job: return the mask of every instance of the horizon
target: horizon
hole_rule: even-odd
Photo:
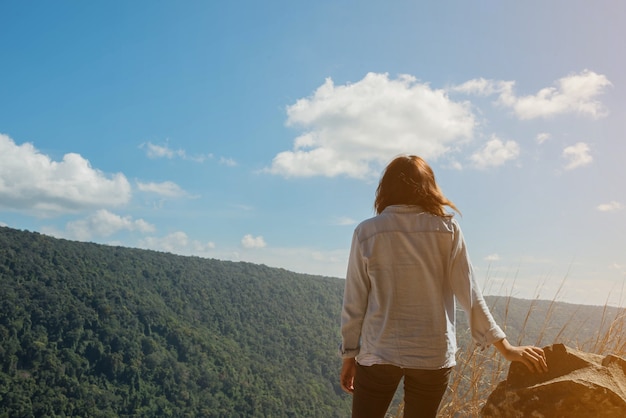
[[[626,175],[626,141],[621,140],[626,124],[626,58],[614,52],[625,33],[626,4],[607,0],[502,4],[494,0],[476,4],[458,1],[441,4],[404,0],[391,4],[379,0],[301,3],[283,1],[226,3],[148,1],[87,3],[61,2],[1,3],[0,46],[5,64],[0,69],[0,225],[66,239],[267,265],[298,273],[344,278],[353,229],[373,214],[374,193],[381,170],[397,154],[419,154],[432,166],[442,191],[464,214],[458,217],[476,273],[487,294],[600,306],[623,306],[626,275],[626,190],[618,181]]]
[[[293,274],[303,276],[311,276],[323,279],[330,279],[340,281],[346,280],[343,277],[331,276],[292,271],[283,267],[269,265],[241,260],[226,260],[195,255],[189,255],[179,254],[167,251],[125,246],[116,244],[101,243],[89,241],[81,241],[57,237],[36,231],[20,230],[15,229],[20,232],[40,234],[53,239],[64,240],[81,244],[90,244],[131,250],[150,251],[182,258],[197,258],[212,261],[231,263],[246,263],[261,267],[265,267],[271,269],[281,269]],[[482,293],[486,297],[490,297],[501,298],[506,300],[511,299],[522,301],[580,305],[589,307],[604,308],[626,309],[623,305],[618,305],[605,303],[601,304],[590,304],[570,302],[559,299],[559,294],[554,294],[552,298],[524,297],[514,295],[509,293],[501,292],[503,293]],[[10,227],[0,225],[0,228],[10,228]],[[487,292],[489,283],[482,283],[487,285]]]

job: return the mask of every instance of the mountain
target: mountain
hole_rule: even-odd
[[[349,397],[341,392],[338,382],[339,315],[344,284],[340,280],[294,273],[261,265],[179,256],[157,252],[68,241],[3,227],[0,231],[0,417],[79,416],[102,417],[126,416],[219,417],[256,416],[287,417],[345,417],[349,410]]]
[[[0,418],[55,416],[123,417],[349,417],[350,397],[339,388],[338,377],[341,361],[337,355],[343,280],[295,273],[281,269],[247,263],[179,256],[160,252],[69,241],[0,226]],[[585,344],[596,342],[611,325],[611,318],[624,317],[622,309],[488,296],[487,301],[513,343],[545,345],[559,342],[591,351]],[[469,347],[467,322],[460,312],[458,331],[460,346]]]

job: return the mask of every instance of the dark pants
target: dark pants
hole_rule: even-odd
[[[435,417],[449,381],[451,368],[435,370],[405,369],[390,365],[384,365],[362,366],[357,364],[354,387],[352,410],[352,418],[384,418],[387,410],[402,377],[404,377],[404,418]]]

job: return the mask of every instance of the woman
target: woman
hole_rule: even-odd
[[[455,364],[456,341],[455,330],[455,298],[467,314],[473,340],[478,346],[485,347],[493,344],[507,360],[523,362],[531,371],[544,372],[547,368],[543,349],[531,346],[512,346],[501,329],[495,322],[476,283],[461,230],[453,215],[445,212],[445,205],[459,213],[455,205],[445,197],[437,185],[433,171],[422,158],[415,156],[401,156],[394,159],[385,169],[376,192],[375,206],[376,216],[361,223],[354,232],[346,280],[341,322],[343,364],[340,377],[343,390],[353,395],[352,418],[384,417],[401,378],[404,377],[405,404],[404,417],[434,417],[447,387],[451,369]]]

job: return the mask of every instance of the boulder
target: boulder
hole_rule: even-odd
[[[547,373],[532,373],[521,363],[511,363],[506,381],[500,383],[489,397],[482,411],[482,417],[524,418],[528,417],[545,418],[622,418],[626,417],[626,360],[613,355],[603,356],[579,351],[560,344],[555,344],[544,348],[549,369]]]

